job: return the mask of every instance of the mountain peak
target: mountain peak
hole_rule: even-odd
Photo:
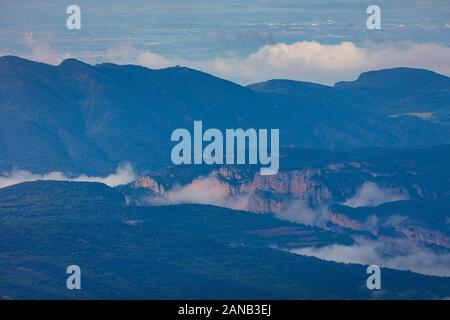
[[[250,89],[258,92],[273,93],[285,95],[290,95],[299,96],[304,94],[307,92],[310,94],[317,94],[323,90],[327,90],[332,88],[328,86],[310,82],[299,81],[282,79],[274,79],[264,82],[256,83],[246,86]]]
[[[72,69],[91,68],[95,68],[95,67],[91,65],[77,59],[73,58],[69,58],[64,60],[58,65],[58,68],[68,69]]]
[[[28,67],[32,65],[41,66],[46,66],[50,67],[50,65],[40,62],[35,61],[20,57],[12,55],[6,55],[0,57],[0,67],[7,67],[5,66],[14,67]]]
[[[20,77],[30,73],[30,70],[34,70],[31,72],[35,75],[40,74],[44,75],[52,71],[55,67],[51,65],[41,62],[31,60],[24,58],[11,55],[0,56],[0,72],[6,76],[7,75],[10,77]]]
[[[4,209],[23,208],[33,208],[37,210],[43,209],[43,210],[54,207],[84,207],[92,205],[109,206],[121,206],[125,204],[125,200],[122,194],[116,190],[100,183],[84,182],[50,181],[36,181],[32,182],[26,182],[0,189],[0,208]]]
[[[11,63],[26,62],[30,60],[28,60],[17,56],[9,55],[5,55],[0,57],[0,63]]]
[[[335,87],[342,88],[365,88],[388,87],[404,87],[419,88],[423,86],[431,86],[435,89],[446,88],[448,89],[450,85],[450,78],[432,71],[418,68],[398,67],[399,68],[394,68],[365,72],[360,75],[355,81],[344,81],[335,83]]]

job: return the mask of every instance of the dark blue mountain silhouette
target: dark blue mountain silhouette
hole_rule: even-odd
[[[121,66],[108,63],[92,66],[71,58],[56,67],[11,56],[3,56],[0,61],[0,169],[7,170],[16,167],[42,172],[52,170],[101,174],[112,171],[122,161],[132,161],[141,171],[159,168],[170,163],[170,133],[178,127],[191,128],[194,120],[203,120],[205,127],[228,128],[280,128],[282,146],[289,146],[340,150],[355,146],[380,146],[399,147],[417,145],[434,145],[450,143],[450,126],[448,120],[448,107],[450,99],[449,78],[429,71],[403,68],[370,72],[364,74],[355,82],[339,83],[333,87],[294,81],[275,80],[246,87],[188,68],[178,67],[156,70],[131,65]]]

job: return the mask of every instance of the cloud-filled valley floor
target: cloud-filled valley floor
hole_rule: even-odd
[[[376,239],[361,235],[356,235],[352,238],[356,241],[350,245],[338,244],[316,247],[305,247],[297,249],[280,249],[295,254],[306,256],[310,256],[329,261],[367,265],[375,264],[380,266],[397,270],[405,270],[427,275],[450,277],[450,253],[444,249],[436,250],[407,239],[382,238]],[[253,194],[247,193],[230,194],[226,186],[218,179],[217,174],[213,173],[207,176],[200,176],[187,185],[176,185],[171,189],[161,194],[154,193],[139,198],[138,206],[158,206],[188,204],[203,204],[244,211],[251,211],[248,205]],[[113,187],[118,187],[132,183],[138,178],[136,171],[130,163],[125,163],[117,168],[116,172],[104,177],[81,175],[71,178],[61,172],[52,172],[45,174],[34,174],[26,170],[15,170],[0,176],[0,189],[25,182],[42,181],[100,182]],[[323,203],[312,207],[305,200],[292,200],[286,205],[286,209],[274,215],[278,219],[326,229],[327,217],[327,204]],[[342,203],[353,208],[364,207],[375,207],[385,203],[407,200],[408,196],[398,190],[383,188],[372,182],[365,182],[356,190],[355,194]],[[376,216],[370,216],[371,221],[366,223],[376,223]]]

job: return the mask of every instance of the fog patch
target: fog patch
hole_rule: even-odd
[[[374,264],[383,267],[399,270],[405,270],[426,275],[431,275],[445,277],[450,277],[450,254],[446,252],[444,253],[438,253],[413,241],[407,240],[391,240],[387,239],[379,240],[371,240],[361,237],[355,239],[356,243],[352,245],[345,245],[337,244],[321,247],[313,247],[290,250],[290,252],[301,255],[316,257],[323,260],[332,261],[340,263],[352,263],[366,265],[370,265]]]
[[[381,224],[385,227],[395,227],[403,225],[403,224],[409,220],[410,220],[410,217],[405,216],[398,214],[394,214],[390,216]]]
[[[232,194],[228,186],[213,174],[206,177],[200,177],[194,180],[189,184],[184,186],[176,185],[170,190],[163,194],[158,194],[152,195],[142,201],[143,205],[162,205],[185,204],[196,204],[213,205],[238,210],[248,210],[250,195],[246,194]]]
[[[137,176],[133,167],[130,163],[120,164],[115,173],[114,173],[104,177],[82,175],[75,177],[70,177],[63,173],[58,171],[51,172],[44,174],[35,174],[26,170],[19,170],[15,169],[10,172],[0,173],[0,188],[2,188],[16,184],[25,182],[29,182],[41,180],[67,181],[88,182],[100,182],[112,187],[129,183],[135,180]]]
[[[315,207],[311,207],[306,200],[294,200],[289,203],[284,211],[280,213],[275,215],[279,219],[311,226],[322,226],[326,220],[327,212],[327,208],[325,205],[321,204]]]
[[[400,190],[391,188],[383,188],[372,182],[365,182],[357,191],[355,195],[351,198],[342,203],[347,206],[355,208],[358,207],[373,207],[378,206],[384,203],[403,200],[407,200],[408,196]]]

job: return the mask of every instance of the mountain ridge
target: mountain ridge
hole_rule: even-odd
[[[37,172],[62,171],[71,173],[106,174],[114,171],[119,163],[132,162],[139,171],[158,169],[170,164],[170,133],[177,128],[191,128],[194,120],[203,120],[205,126],[223,130],[227,128],[279,128],[282,134],[280,143],[283,148],[288,146],[336,150],[362,146],[405,147],[419,144],[434,145],[450,143],[450,119],[447,104],[450,99],[450,92],[445,90],[390,92],[391,87],[378,90],[342,89],[301,82],[273,80],[270,84],[283,94],[274,93],[271,87],[262,83],[244,87],[197,70],[181,67],[153,70],[139,66],[110,64],[90,65],[75,59],[68,59],[55,66],[11,56],[0,57],[0,137],[0,170],[20,168]],[[389,92],[385,98],[380,93]]]

